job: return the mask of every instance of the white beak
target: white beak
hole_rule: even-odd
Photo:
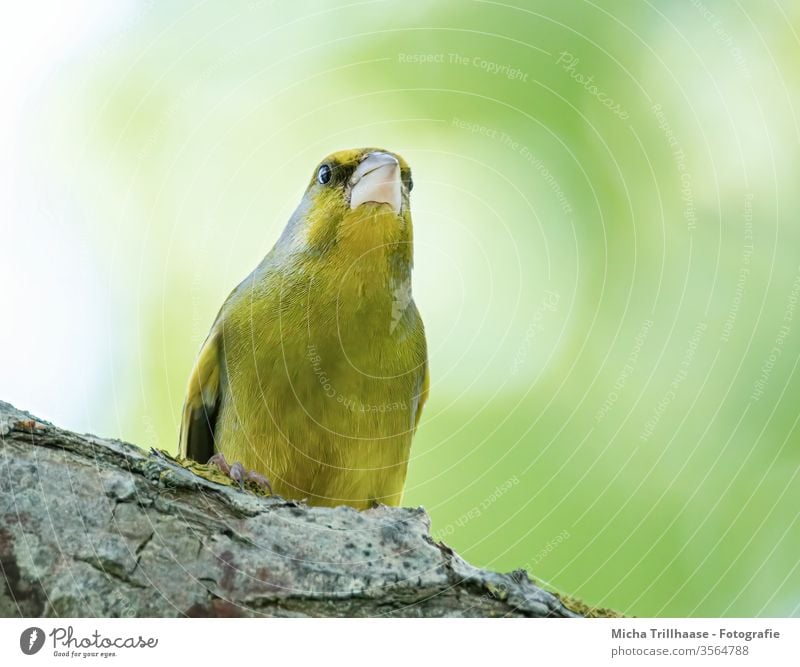
[[[386,203],[391,205],[395,212],[399,214],[401,207],[401,189],[400,166],[396,157],[388,153],[382,152],[372,152],[365,156],[355,170],[349,182],[351,188],[350,205],[352,210],[365,202]]]

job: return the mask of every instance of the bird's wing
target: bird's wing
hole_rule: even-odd
[[[221,380],[220,349],[220,339],[218,328],[214,326],[200,351],[189,379],[182,417],[180,441],[180,454],[204,464],[214,453],[214,432],[221,403],[223,390]]]
[[[417,427],[422,413],[422,410],[428,398],[430,381],[429,368],[427,358],[424,365],[423,376],[418,397],[417,398],[417,403],[414,421],[414,430]]]

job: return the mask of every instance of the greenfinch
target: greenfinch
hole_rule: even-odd
[[[345,504],[358,508],[401,504],[410,448],[430,386],[424,325],[411,294],[413,242],[409,195],[413,185],[409,166],[401,157],[386,150],[371,148],[340,151],[327,157],[317,166],[301,201],[272,250],[225,300],[199,353],[190,376],[182,416],[180,451],[183,456],[202,463],[211,460],[242,485],[249,479],[282,496],[324,506]]]

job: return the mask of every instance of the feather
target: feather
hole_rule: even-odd
[[[221,373],[218,337],[215,326],[202,347],[190,376],[183,410],[180,443],[180,451],[182,456],[204,463],[215,453],[215,430],[222,400]]]

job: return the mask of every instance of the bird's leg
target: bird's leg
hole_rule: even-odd
[[[252,470],[248,471],[244,467],[240,462],[235,462],[231,465],[229,465],[223,453],[216,453],[208,460],[207,465],[214,465],[238,484],[241,490],[244,490],[245,481],[249,481],[264,489],[268,490],[270,494],[273,494],[271,484],[266,477]]]

